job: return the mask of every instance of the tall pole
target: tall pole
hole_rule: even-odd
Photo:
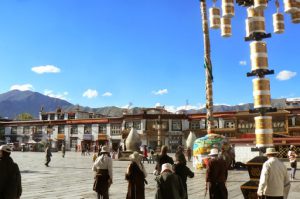
[[[157,151],[160,152],[162,143],[161,140],[161,124],[162,126],[161,122],[162,124],[161,117],[159,114],[158,116],[157,125],[156,123],[157,127],[158,134],[157,137],[158,135],[157,140]]]
[[[207,133],[209,134],[213,133],[213,121],[214,123],[213,116],[213,94],[212,81],[213,83],[212,66],[210,56],[210,47],[209,30],[207,16],[206,0],[200,0],[200,5],[202,21],[203,38],[204,44],[204,63],[206,79],[205,85],[206,91],[206,108],[207,114],[206,112],[207,126]]]

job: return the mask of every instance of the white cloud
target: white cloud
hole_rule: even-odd
[[[284,70],[282,71],[280,71],[276,77],[276,79],[280,80],[281,81],[288,80],[297,75],[297,73],[295,72]]]
[[[33,86],[30,84],[25,84],[21,85],[12,85],[10,88],[10,90],[18,90],[23,91],[30,90],[34,90]]]
[[[223,106],[221,105],[226,106],[232,106],[232,105],[224,103],[215,103],[214,106]]]
[[[126,109],[130,108],[130,105],[128,104],[126,105],[120,106],[120,108]]]
[[[47,65],[43,66],[40,66],[32,67],[31,70],[36,73],[40,74],[47,73],[58,73],[60,72],[60,68],[57,67],[52,65]]]
[[[105,93],[101,95],[104,97],[108,97],[112,96],[112,93],[110,92],[105,92]]]
[[[155,95],[163,95],[168,93],[168,90],[166,89],[161,89],[157,91],[153,91],[151,92]]]
[[[95,90],[90,89],[86,90],[83,94],[83,97],[92,98],[97,97],[98,96],[98,92]]]
[[[175,113],[177,110],[178,109],[174,106],[165,106],[165,109],[169,112]]]
[[[44,89],[44,95],[51,97],[60,99],[65,100],[67,100],[68,91],[67,93],[66,91],[62,93],[55,93],[51,90],[46,89],[45,91]]]
[[[177,111],[184,110],[188,110],[197,109],[197,110],[204,107],[201,107],[201,104],[200,106],[188,105],[177,106],[177,107],[172,105],[168,105],[164,107],[166,108],[165,109],[169,112],[176,113]],[[162,105],[160,103],[156,103],[155,106],[155,107],[160,106]]]
[[[157,107],[161,106],[161,105],[158,101],[155,105],[155,107]]]
[[[239,64],[243,66],[246,66],[247,64],[248,63],[244,60],[240,60],[242,61],[239,61]]]

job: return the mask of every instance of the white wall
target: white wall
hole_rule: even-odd
[[[255,145],[236,145],[235,148],[235,152],[236,156],[235,161],[237,162],[241,162],[245,163],[252,159],[253,158],[257,156],[259,156],[259,152],[257,151],[253,152],[252,153],[251,148],[255,147]]]

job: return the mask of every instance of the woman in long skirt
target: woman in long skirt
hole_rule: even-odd
[[[147,175],[144,166],[141,161],[143,157],[143,156],[138,153],[139,152],[135,152],[128,157],[132,160],[128,167],[126,172],[125,177],[128,182],[128,189],[126,199],[145,199],[145,183],[147,182],[145,179]]]
[[[109,155],[109,150],[107,146],[103,146],[99,156],[95,161],[92,168],[96,173],[95,175],[95,179],[94,183],[93,190],[97,192],[97,198],[100,199],[109,199],[109,188],[112,183],[112,160]]]

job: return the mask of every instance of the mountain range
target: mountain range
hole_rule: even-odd
[[[82,111],[92,112],[103,115],[111,117],[115,117],[122,116],[125,109],[113,106],[97,108],[84,107],[82,106],[72,104],[65,100],[60,99],[47,96],[37,92],[29,91],[25,91],[14,90],[1,94],[0,95],[0,115],[2,118],[15,119],[17,115],[23,113],[27,113],[31,114],[34,118],[38,118],[39,112],[43,106],[44,112],[49,112],[54,111],[59,107],[65,111],[71,111],[79,108]],[[246,104],[232,106],[226,105],[214,105],[214,112],[239,111],[253,109],[253,105],[251,102]],[[286,99],[272,99],[272,106],[279,108],[286,108]],[[207,109],[203,108],[202,109],[184,110],[177,111],[180,113],[186,113],[190,114],[195,113],[205,113]],[[128,113],[133,114],[141,113],[143,108],[141,107],[135,107],[127,111]]]

